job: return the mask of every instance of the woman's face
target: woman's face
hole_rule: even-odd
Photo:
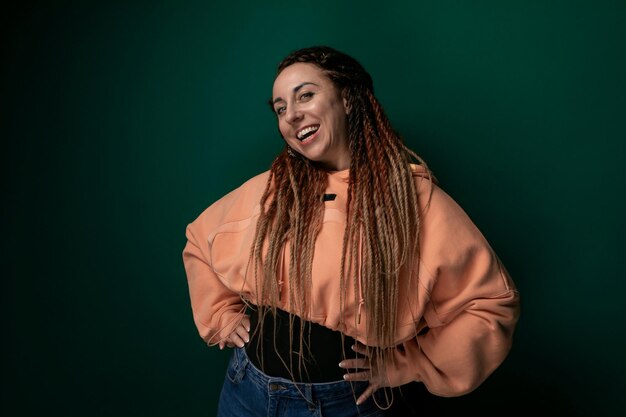
[[[284,69],[276,78],[273,87],[273,106],[278,119],[278,123],[281,134],[289,146],[308,159],[320,163],[329,170],[341,170],[349,168],[350,162],[350,154],[347,135],[347,107],[341,93],[319,67],[313,64],[303,63],[295,63]]]

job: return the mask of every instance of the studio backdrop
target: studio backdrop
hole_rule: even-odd
[[[277,62],[291,50],[312,45],[328,44],[357,58],[373,76],[376,92],[396,129],[433,170],[443,188],[462,205],[499,254],[521,292],[522,312],[509,358],[479,389],[465,396],[446,400],[421,394],[406,398],[408,413],[437,408],[440,414],[608,416],[625,415],[624,269],[626,106],[626,3],[622,1],[317,1],[209,2],[128,1],[96,2],[37,2],[3,14],[2,116],[2,311],[4,334],[2,414],[6,416],[213,416],[229,353],[205,346],[194,327],[182,259],[186,225],[215,200],[268,167],[283,145],[268,105]]]

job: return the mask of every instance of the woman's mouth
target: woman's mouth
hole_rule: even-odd
[[[317,133],[320,127],[320,125],[312,125],[304,128],[298,131],[296,135],[297,139],[303,144],[306,144],[312,141],[317,135]]]

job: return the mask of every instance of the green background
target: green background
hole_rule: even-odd
[[[211,203],[252,176],[267,169],[282,143],[267,105],[276,64],[291,49],[326,43],[357,57],[372,74],[378,96],[397,129],[433,169],[444,189],[466,209],[508,267],[522,295],[522,314],[510,356],[485,384],[467,396],[445,400],[415,394],[416,407],[439,407],[439,414],[527,415],[544,412],[562,416],[602,416],[625,415],[624,273],[626,105],[626,1],[451,1],[420,2],[304,1],[223,2],[68,2],[36,3],[2,13],[2,156],[3,368],[2,411],[4,416],[213,416],[228,353],[204,346],[193,324],[181,256],[185,226]]]

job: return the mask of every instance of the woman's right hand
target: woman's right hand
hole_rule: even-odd
[[[250,319],[248,315],[244,315],[237,327],[235,328],[229,336],[221,340],[218,345],[221,351],[226,347],[237,347],[242,348],[245,344],[249,342],[250,323]]]

